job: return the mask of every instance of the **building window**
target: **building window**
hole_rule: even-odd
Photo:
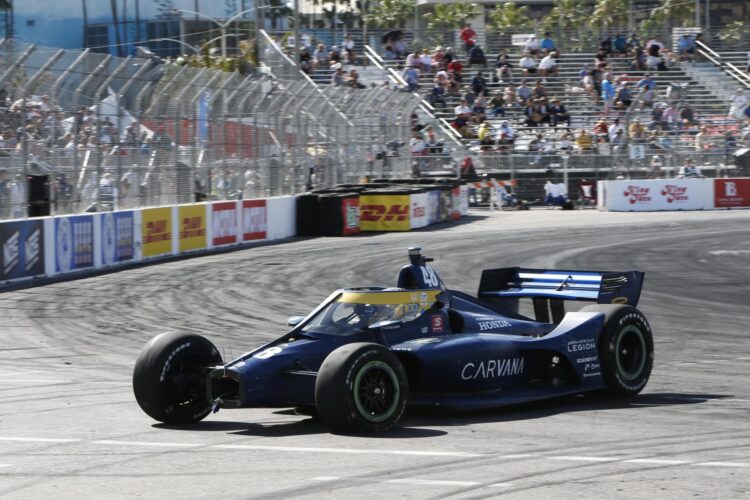
[[[151,21],[146,23],[146,28],[148,43],[148,48],[157,55],[164,58],[166,57],[177,58],[183,51],[180,43],[172,40],[180,40],[180,26],[178,21]]]
[[[110,50],[109,45],[109,29],[108,25],[88,25],[85,29],[85,47],[90,49],[94,52],[109,53]]]

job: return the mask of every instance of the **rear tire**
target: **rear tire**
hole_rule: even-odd
[[[206,390],[206,377],[211,367],[222,364],[221,355],[213,344],[202,336],[192,334],[166,333],[155,337],[144,346],[136,361],[133,374],[133,388],[136,399],[143,411],[154,419],[169,424],[184,424],[198,422],[207,416],[211,409]]]
[[[369,343],[353,343],[341,347],[333,351],[324,361],[319,371],[315,387],[315,397],[318,415],[333,433],[351,433],[383,431],[395,425],[403,414],[408,397],[408,385],[406,373],[397,356],[381,345]]]
[[[635,307],[624,305],[592,305],[584,307],[581,311],[605,313],[605,320],[598,342],[602,377],[606,385],[605,394],[613,396],[625,397],[634,396],[644,388],[649,379],[653,364],[654,350],[651,328],[644,315]]]

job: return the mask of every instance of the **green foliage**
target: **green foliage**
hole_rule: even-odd
[[[495,7],[491,12],[489,16],[489,27],[501,31],[510,28],[519,28],[534,27],[534,20],[529,16],[527,6],[518,7],[515,2],[502,2]]]
[[[218,52],[211,51],[208,46],[202,46],[200,54],[192,55],[184,55],[177,58],[174,62],[176,65],[185,66],[196,68],[209,68],[229,72],[233,72],[237,71],[242,72],[248,68],[248,64],[257,65],[256,50],[257,39],[241,40],[238,45],[240,50],[239,54],[226,57],[222,57]]]
[[[741,19],[730,23],[720,30],[718,35],[719,39],[726,43],[739,43],[744,39],[745,33],[747,33],[748,28]]]
[[[694,24],[695,10],[695,6],[694,2],[687,2],[684,0],[662,0],[659,5],[650,11],[649,16],[640,23],[639,27],[642,32],[649,33],[658,32],[668,25],[675,26],[690,26]]]
[[[441,3],[434,6],[434,12],[424,14],[424,18],[428,20],[427,30],[438,29],[455,29],[463,27],[467,21],[476,16],[481,12],[480,7],[476,4],[463,0],[455,3],[445,4]]]
[[[583,10],[583,8],[578,0],[557,0],[551,10],[550,14],[542,19],[541,27],[545,31],[556,33],[561,29],[566,31],[573,30],[578,30],[587,25],[590,21],[590,12]]]
[[[598,0],[595,5],[593,12],[589,19],[590,24],[597,26],[601,25],[608,26],[623,26],[627,25],[628,19],[628,2],[621,0]]]
[[[406,21],[412,17],[414,12],[414,0],[382,0],[379,2],[375,2],[370,6],[366,18],[369,25],[377,27],[390,28],[403,27]]]

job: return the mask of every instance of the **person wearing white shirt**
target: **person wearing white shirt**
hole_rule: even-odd
[[[467,115],[471,113],[471,109],[467,104],[465,100],[461,100],[460,104],[454,108],[454,112],[456,116],[465,115]]]
[[[432,71],[432,58],[427,49],[425,49],[420,57],[420,61],[422,68],[424,72],[428,72]]]
[[[539,50],[540,46],[538,39],[535,35],[531,35],[527,40],[524,49],[532,54],[534,54]]]
[[[417,52],[413,52],[407,56],[406,61],[406,66],[409,67],[418,67],[420,64],[420,57],[418,53]]]
[[[744,118],[744,113],[745,109],[748,105],[748,99],[744,92],[742,88],[738,88],[735,94],[732,98],[732,102],[729,113],[729,116],[734,116],[736,119],[741,120]]]
[[[342,43],[342,47],[351,51],[353,51],[355,44],[355,42],[351,39],[351,35],[346,35],[344,40]]]
[[[519,61],[519,66],[524,73],[525,74],[536,74],[538,65],[536,60],[527,52]]]
[[[556,67],[557,65],[555,57],[555,52],[549,52],[541,61],[538,67],[542,76],[544,77],[556,74]]]
[[[616,118],[613,123],[609,128],[608,131],[609,140],[612,141],[616,138],[619,131],[624,131],[624,127],[620,124],[619,118]]]

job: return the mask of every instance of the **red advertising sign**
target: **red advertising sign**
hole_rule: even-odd
[[[267,211],[266,200],[244,200],[242,204],[242,233],[243,241],[260,240],[266,239],[267,235]]]
[[[750,178],[741,178],[737,179],[714,179],[714,185],[715,207],[718,208],[741,207],[750,207]]]
[[[342,200],[343,228],[342,235],[351,235],[360,233],[359,222],[359,197],[355,198],[346,198]]]
[[[238,231],[238,217],[237,202],[221,202],[212,204],[212,241],[214,246],[218,246],[237,243]]]

